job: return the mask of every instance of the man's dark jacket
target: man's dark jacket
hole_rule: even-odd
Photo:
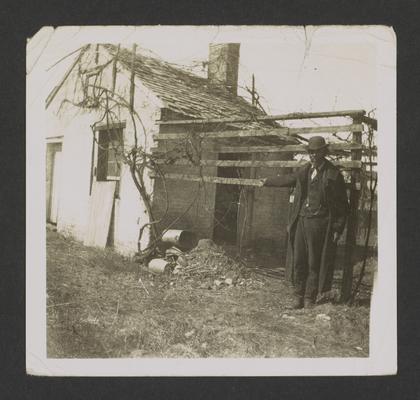
[[[321,172],[323,196],[328,212],[328,224],[323,247],[319,276],[318,291],[319,296],[331,289],[334,267],[334,262],[336,250],[336,243],[332,241],[334,232],[342,233],[345,226],[348,209],[348,202],[344,179],[337,167],[327,160],[326,160]],[[265,179],[264,186],[281,187],[295,187],[294,200],[289,214],[288,231],[288,253],[286,271],[287,278],[293,283],[294,277],[293,248],[297,222],[302,205],[306,198],[308,185],[309,172],[311,167],[311,163],[308,163],[298,169],[295,173]]]

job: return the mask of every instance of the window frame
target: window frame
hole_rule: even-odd
[[[96,168],[95,169],[94,174],[96,181],[100,182],[111,181],[119,181],[121,177],[121,163],[115,155],[114,152],[113,163],[110,163],[110,159],[109,155],[114,147],[109,147],[113,142],[117,142],[119,147],[124,145],[124,134],[125,122],[117,122],[119,123],[107,124],[102,124],[95,127],[95,137],[97,133],[97,139],[95,140],[97,149],[97,153],[95,159]],[[118,171],[116,175],[110,173],[110,165],[115,164]]]

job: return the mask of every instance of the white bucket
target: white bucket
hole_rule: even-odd
[[[170,271],[170,262],[167,261],[163,259],[153,259],[149,262],[148,267],[149,271],[156,274],[169,273]]]

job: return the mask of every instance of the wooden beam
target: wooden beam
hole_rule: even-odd
[[[221,123],[235,123],[242,122],[265,121],[287,120],[302,119],[324,118],[333,117],[343,117],[361,115],[365,115],[365,110],[346,110],[342,111],[322,112],[294,113],[276,115],[263,115],[261,116],[249,115],[249,117],[221,118],[206,119],[186,120],[157,121],[157,124],[164,125],[191,125],[198,124]]]
[[[224,153],[270,153],[285,152],[302,153],[306,153],[307,149],[306,145],[282,145],[256,146],[227,146],[217,145],[213,147],[213,152]],[[338,151],[351,150],[357,150],[368,151],[367,147],[363,146],[359,144],[347,143],[331,143],[328,148],[330,152]]]
[[[115,91],[117,74],[117,65],[120,49],[120,44],[118,44],[117,50],[115,56],[114,56],[112,72],[112,93],[116,92]]]
[[[260,129],[256,130],[235,130],[229,131],[207,132],[203,132],[194,134],[190,133],[173,133],[159,134],[152,136],[156,140],[177,140],[191,138],[195,137],[203,139],[218,139],[233,138],[248,137],[275,136],[280,137],[286,140],[291,138],[287,138],[288,130],[287,128],[278,128],[276,129],[264,130]]]
[[[112,129],[124,129],[126,126],[126,121],[121,121],[117,122],[113,122],[105,123],[107,122],[102,122],[94,126],[94,129],[95,131]]]
[[[370,177],[370,174],[372,174],[372,179],[377,179],[378,177],[377,171],[373,171],[371,172],[369,171],[365,171],[365,176],[369,181]]]
[[[87,51],[90,46],[91,45],[87,45],[83,47],[82,47],[78,55],[75,60],[65,74],[59,83],[54,88],[50,93],[47,98],[46,101],[46,108],[48,108],[52,101],[54,99],[58,92],[61,88],[66,80],[80,60],[85,52]]]
[[[284,152],[301,153],[306,153],[307,151],[306,145],[279,145],[245,146],[228,146],[222,145],[208,146],[204,145],[201,150],[207,150],[211,152],[222,153],[280,153]],[[369,152],[368,147],[355,143],[332,143],[328,145],[330,153],[342,151],[361,150],[365,153]],[[151,151],[156,157],[164,156],[166,152],[158,147],[152,147]],[[377,149],[375,145],[372,150],[375,153]]]
[[[178,166],[196,166],[231,167],[258,167],[281,168],[293,168],[300,167],[308,163],[308,161],[295,161],[273,160],[268,161],[260,160],[201,160],[199,165],[195,165],[186,159],[182,159],[171,162],[167,162],[164,158],[155,160],[156,164],[171,166],[173,165]],[[334,161],[333,164],[346,168],[359,169],[363,166],[361,161],[344,161]]]
[[[245,194],[246,196],[246,215],[241,223],[245,224],[246,234],[244,244],[241,239],[242,239],[241,235],[238,229],[238,234],[239,254],[243,253],[242,252],[243,245],[248,245],[252,242],[253,238],[253,226],[255,199],[255,187],[247,187]],[[257,176],[257,171],[255,167],[251,167],[249,173],[250,171],[250,178],[254,180]],[[251,157],[251,162],[256,162],[256,154],[252,152]]]
[[[369,125],[375,130],[377,130],[377,120],[373,118],[366,116],[362,116],[361,118],[361,122],[363,122]]]
[[[177,140],[195,137],[206,139],[221,139],[230,138],[272,136],[276,136],[286,140],[291,139],[287,136],[295,136],[304,134],[321,133],[351,132],[357,130],[363,131],[363,126],[360,124],[354,124],[350,125],[322,126],[312,127],[292,128],[282,127],[284,128],[266,129],[232,130],[230,131],[206,132],[202,132],[194,134],[186,133],[167,133],[154,135],[154,140]]]
[[[253,186],[262,187],[262,180],[260,179],[231,178],[226,178],[214,176],[202,176],[185,174],[169,173],[165,173],[164,175],[166,179],[179,180],[192,181],[212,183],[227,184],[249,186]],[[160,178],[159,175],[150,174],[151,178]]]
[[[342,283],[340,297],[341,302],[348,302],[351,297],[353,282],[353,265],[354,263],[353,256],[356,245],[357,219],[358,214],[357,211],[359,206],[360,190],[357,190],[357,184],[360,184],[360,171],[353,170],[351,174],[351,181],[349,213],[347,223],[347,228],[345,248],[345,253]],[[354,131],[352,141],[358,143],[362,143],[362,130],[358,131]],[[354,150],[352,153],[352,160],[357,161],[361,159],[362,154],[360,150]],[[360,118],[354,118],[353,123],[361,123]]]
[[[134,109],[134,100],[135,80],[135,69],[136,51],[137,45],[133,43],[132,52],[132,60],[130,82],[130,103],[129,101],[131,113]]]

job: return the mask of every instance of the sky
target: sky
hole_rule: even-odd
[[[134,42],[144,51],[199,74],[205,74],[201,64],[208,59],[208,48],[210,43],[240,42],[239,95],[247,95],[245,88],[251,86],[251,75],[255,74],[256,86],[261,102],[268,114],[278,114],[291,112],[360,109],[371,110],[377,107],[380,83],[378,76],[385,77],[395,75],[395,57],[396,39],[392,28],[377,26],[283,26],[218,26],[182,26],[114,27],[44,27],[33,38],[28,38],[27,61],[28,106],[44,99],[58,82],[76,56],[76,50],[87,43],[115,43],[130,48]]]

